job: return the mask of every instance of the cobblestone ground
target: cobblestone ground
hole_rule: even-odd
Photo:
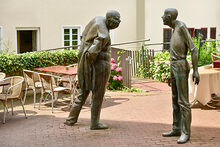
[[[53,115],[51,112],[50,102],[43,103],[41,110],[34,108],[31,102],[25,105],[28,117],[26,120],[22,111],[21,106],[14,107],[15,115],[11,117],[11,113],[7,114],[6,124],[0,123],[0,147],[173,147],[179,146],[200,147],[220,147],[220,110],[213,110],[197,108],[192,109],[192,131],[191,140],[187,143],[183,145],[178,145],[176,142],[178,138],[177,137],[165,138],[161,136],[162,133],[171,129],[172,118],[171,97],[169,88],[163,83],[157,83],[150,86],[158,90],[142,93],[111,92],[107,92],[108,97],[104,100],[100,121],[110,126],[110,128],[106,130],[91,131],[89,128],[90,122],[90,111],[89,106],[84,106],[81,112],[78,123],[72,127],[62,125],[68,115],[67,106],[67,99],[59,99]],[[4,117],[1,109],[0,114],[0,118]],[[160,87],[164,87],[161,91]],[[29,95],[29,99],[33,98]]]

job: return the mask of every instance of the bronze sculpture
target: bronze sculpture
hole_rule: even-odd
[[[80,92],[76,99],[75,99],[70,111],[69,115],[64,124],[71,126],[77,122],[80,111],[88,96],[90,91],[92,91],[91,112],[91,121],[90,128],[91,130],[102,129],[107,129],[109,126],[99,123],[101,108],[102,103],[106,88],[106,85],[109,78],[110,72],[110,48],[111,42],[109,32],[109,30],[114,29],[118,27],[120,23],[120,13],[114,10],[111,10],[106,13],[106,17],[98,16],[93,19],[88,23],[83,32],[82,36],[81,43],[78,55],[79,59],[78,68],[78,79],[80,87]]]
[[[162,17],[164,25],[167,25],[173,29],[173,32],[170,43],[171,71],[171,79],[172,95],[173,117],[173,127],[171,131],[161,134],[165,137],[177,136],[181,136],[177,141],[178,144],[185,143],[190,139],[191,130],[190,132],[191,124],[191,110],[189,102],[188,93],[188,78],[190,69],[188,63],[186,59],[188,49],[190,49],[192,58],[193,70],[193,80],[195,84],[199,84],[199,76],[197,64],[198,64],[197,50],[196,46],[195,46],[186,26],[184,23],[176,19],[178,15],[178,11],[173,8],[169,8],[165,10],[165,11]]]

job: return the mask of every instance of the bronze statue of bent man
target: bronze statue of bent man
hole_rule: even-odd
[[[171,131],[161,134],[165,137],[180,136],[177,143],[181,144],[182,143],[186,143],[190,139],[191,117],[191,110],[189,102],[188,93],[188,79],[190,68],[186,59],[187,53],[189,48],[191,53],[193,69],[193,80],[197,85],[199,82],[199,76],[197,64],[198,62],[197,53],[197,49],[195,46],[186,26],[183,22],[176,20],[178,13],[177,9],[171,8],[167,8],[162,17],[164,25],[167,25],[173,29],[173,33],[171,39],[170,46],[171,68],[171,80],[172,94],[173,116],[173,128]]]
[[[110,39],[109,30],[114,29],[118,27],[120,23],[120,13],[114,10],[111,10],[106,13],[106,17],[97,16],[88,23],[83,32],[82,37],[81,43],[78,55],[79,59],[78,68],[78,79],[80,87],[80,91],[79,95],[75,99],[70,111],[69,115],[64,124],[71,126],[77,122],[80,111],[88,96],[91,90],[92,91],[91,112],[91,121],[90,128],[91,130],[100,129],[107,129],[109,126],[99,123],[101,108],[102,103],[106,88],[106,85],[110,75],[110,57],[111,59],[110,50],[111,41]]]

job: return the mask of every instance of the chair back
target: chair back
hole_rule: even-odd
[[[29,70],[25,70],[24,68],[23,73],[26,85],[29,86],[34,86],[34,72]]]
[[[0,72],[0,80],[4,79],[6,76],[6,74],[2,72]]]
[[[6,76],[6,74],[2,72],[0,72],[0,81],[4,79]],[[3,87],[1,85],[0,89],[0,93],[4,92],[3,91]]]
[[[53,85],[52,82],[53,84],[53,79],[52,75],[49,74],[39,73],[40,80],[42,85],[43,90],[49,90],[53,91]]]
[[[219,60],[220,58],[220,56],[216,56],[219,55],[220,55],[219,53],[214,52],[212,53],[211,54],[212,62],[216,61],[214,60]]]
[[[71,64],[66,67],[72,67],[77,68],[78,67],[78,63],[74,63],[76,64]]]
[[[20,97],[21,98],[22,91],[23,81],[24,83],[24,78],[20,76],[15,76],[11,77],[11,82],[10,80],[12,88],[11,89],[11,95],[15,97]]]
[[[39,81],[39,77],[38,73],[34,72],[35,71],[27,70],[23,69],[23,73],[26,85],[29,87],[30,86],[34,86],[35,88],[35,82]]]

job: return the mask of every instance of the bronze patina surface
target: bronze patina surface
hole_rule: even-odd
[[[170,46],[171,68],[171,81],[172,95],[173,117],[173,128],[170,132],[163,133],[163,137],[180,136],[177,142],[181,144],[186,142],[190,139],[191,129],[191,110],[189,102],[188,89],[188,79],[190,68],[186,58],[188,50],[191,52],[192,61],[193,69],[193,79],[196,85],[199,83],[199,76],[197,64],[198,64],[197,50],[196,46],[195,46],[186,26],[184,23],[176,19],[178,15],[178,11],[173,8],[169,8],[165,10],[165,11],[162,17],[164,25],[167,25],[173,29],[173,33],[171,39]]]
[[[110,39],[109,30],[114,29],[118,27],[120,23],[120,13],[114,10],[111,10],[106,13],[106,17],[98,16],[93,19],[88,23],[83,32],[82,37],[81,43],[78,56],[79,57],[78,68],[78,79],[80,87],[80,93],[74,101],[70,111],[69,115],[64,124],[71,126],[76,123],[83,104],[84,104],[91,90],[92,91],[91,112],[91,120],[90,129],[94,130],[95,129],[105,129],[109,128],[106,125],[99,123],[101,108],[102,103],[106,88],[107,81],[109,80],[110,72],[110,57],[111,59],[110,50],[111,41]]]

